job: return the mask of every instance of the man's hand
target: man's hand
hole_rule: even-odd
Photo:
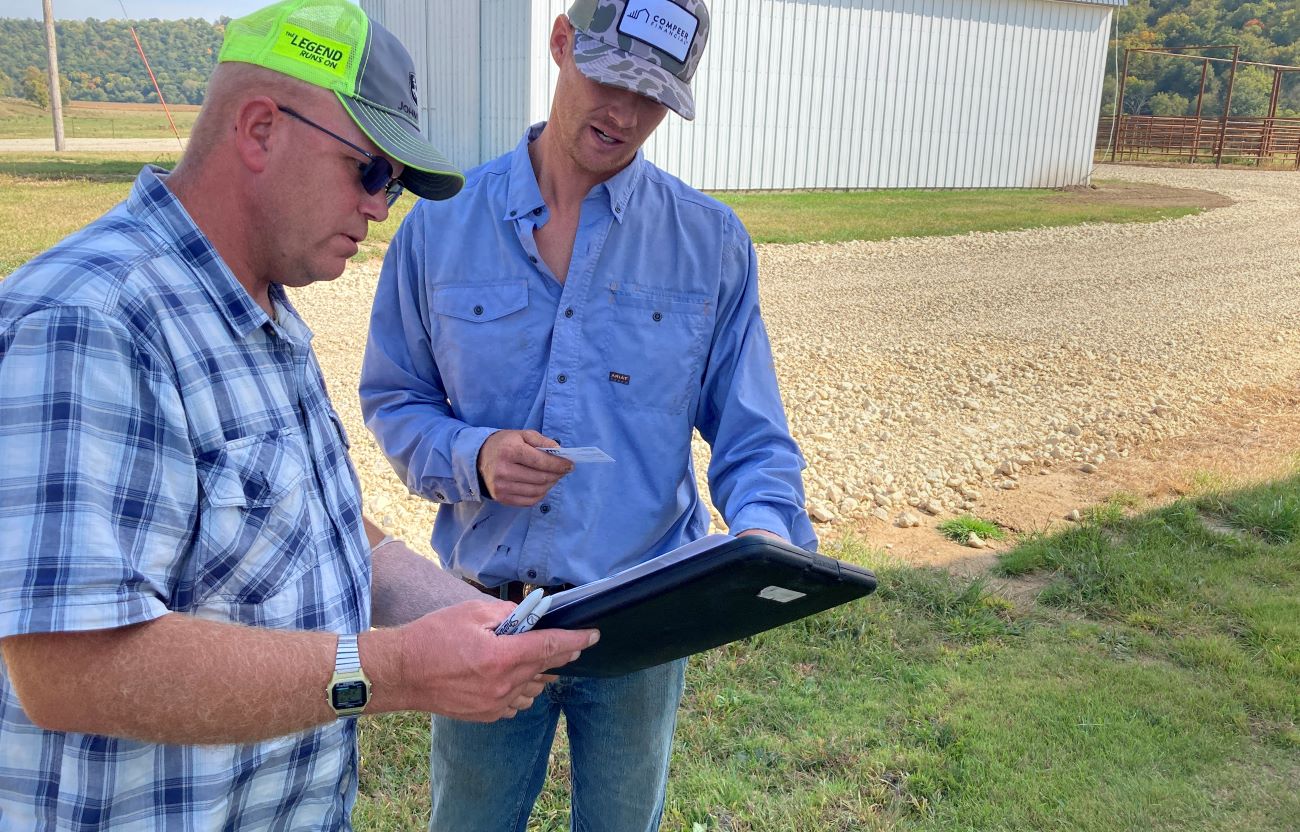
[[[557,442],[535,431],[501,430],[490,435],[480,449],[477,464],[478,471],[487,486],[490,498],[508,506],[529,507],[539,502],[560,479],[575,468],[572,462],[541,452],[538,448],[559,446]]]
[[[509,636],[497,636],[491,631],[515,608],[511,603],[486,599],[469,601],[433,612],[400,629],[367,633],[362,639],[385,640],[397,636],[400,646],[399,688],[406,693],[400,701],[388,700],[388,691],[381,690],[376,680],[375,703],[380,710],[398,709],[431,712],[467,721],[488,722],[512,716],[529,707],[546,683],[556,678],[543,672],[567,664],[598,639],[598,631],[550,629]],[[360,649],[363,666],[367,665],[368,641],[363,640]]]

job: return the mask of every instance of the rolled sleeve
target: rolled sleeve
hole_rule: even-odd
[[[98,312],[73,307],[43,310],[20,319],[4,334],[0,354],[0,455],[5,462],[0,471],[0,635],[113,628],[163,616],[182,572],[180,557],[193,525],[197,486],[183,433],[177,434],[171,414],[179,412],[179,400],[160,363],[138,349],[122,327]]]

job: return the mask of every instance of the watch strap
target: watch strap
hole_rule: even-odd
[[[334,671],[336,675],[359,672],[361,668],[358,649],[358,636],[354,634],[342,634],[338,638],[335,667]]]

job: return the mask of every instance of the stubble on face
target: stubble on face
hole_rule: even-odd
[[[661,122],[668,110],[663,105],[632,92],[600,84],[588,78],[577,68],[572,55],[573,40],[571,38],[562,60],[548,129],[558,127],[560,145],[578,171],[598,181],[608,179],[628,165],[641,147]]]

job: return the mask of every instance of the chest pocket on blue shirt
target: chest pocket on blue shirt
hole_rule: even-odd
[[[707,295],[669,291],[630,283],[609,284],[604,294],[606,308],[597,315],[603,321],[602,356],[605,364],[597,368],[600,383],[617,403],[641,408],[679,413],[685,409],[699,383],[699,377],[707,349],[713,316],[713,298]]]
[[[544,333],[535,332],[528,319],[529,287],[525,280],[438,286],[432,295],[431,304],[435,316],[432,347],[446,391],[462,417],[479,412],[474,403],[489,399],[515,401],[526,394],[530,396],[537,386],[538,358]]]
[[[309,471],[301,431],[285,430],[231,441],[197,460],[202,495],[196,549],[196,595],[199,602],[211,597],[245,604],[259,604],[277,594],[314,562],[314,542],[305,480]]]

